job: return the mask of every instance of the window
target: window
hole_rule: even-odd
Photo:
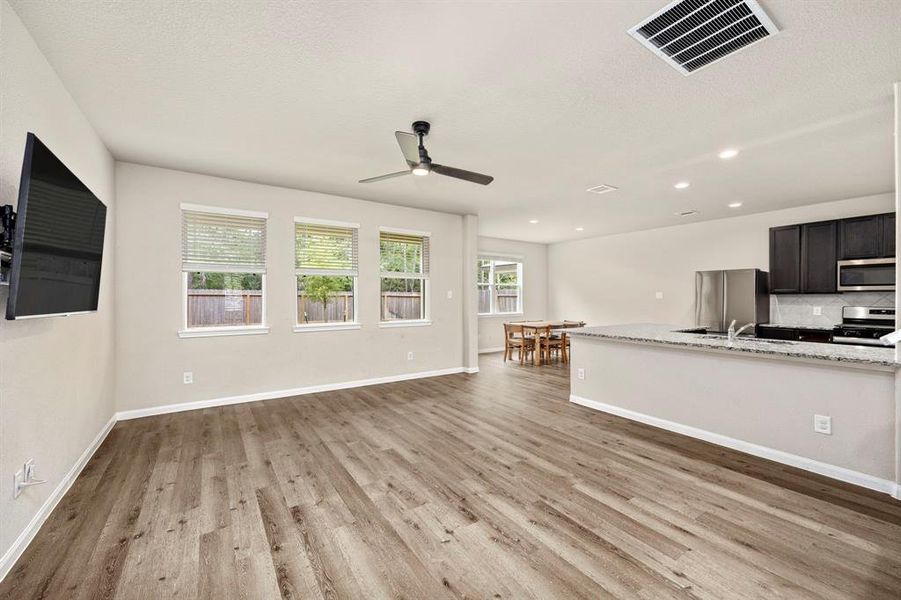
[[[236,333],[265,333],[265,259],[267,214],[228,209],[219,209],[194,205],[182,205],[182,260],[184,303],[183,337]]]
[[[428,317],[429,259],[429,234],[423,233],[383,230],[380,234],[380,279],[381,301],[380,315],[382,323],[427,322]]]
[[[358,273],[358,231],[359,225],[306,219],[295,219],[295,259],[297,322],[298,330],[315,329],[324,327],[335,328],[351,325],[356,326],[356,285]]]
[[[478,310],[479,314],[509,314],[522,312],[522,262],[516,259],[505,258],[479,257],[477,268],[477,285],[479,293],[479,303]]]

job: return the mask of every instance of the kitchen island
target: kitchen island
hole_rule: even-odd
[[[636,324],[574,329],[568,332],[572,337],[571,398],[572,402],[846,481],[899,496],[899,420],[895,389],[895,349],[747,338],[730,341],[723,335],[710,335],[675,325]],[[829,417],[829,433],[814,432],[815,416]]]

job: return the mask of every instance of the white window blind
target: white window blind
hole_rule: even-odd
[[[358,229],[354,227],[346,227],[331,225],[297,222],[295,226],[295,266],[297,275],[315,275],[358,276]]]
[[[381,231],[380,236],[380,268],[382,277],[407,278],[411,279],[416,278],[423,279],[428,278],[430,258],[429,253],[429,236]]]
[[[266,218],[262,217],[191,209],[183,209],[182,249],[183,271],[200,272],[212,271],[219,272],[265,273],[266,268],[265,254],[266,242]]]

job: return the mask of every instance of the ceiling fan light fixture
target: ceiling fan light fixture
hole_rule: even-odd
[[[495,179],[491,176],[432,162],[424,145],[424,137],[430,132],[430,123],[423,121],[417,121],[412,124],[413,133],[402,131],[396,131],[395,136],[407,166],[405,170],[360,180],[359,183],[371,183],[411,174],[420,177],[425,176],[432,172],[436,174],[482,185],[489,185]]]

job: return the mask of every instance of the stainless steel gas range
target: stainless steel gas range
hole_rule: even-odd
[[[842,323],[833,329],[833,343],[857,345],[883,346],[879,339],[883,335],[895,331],[895,309],[883,307],[865,307],[845,306],[842,310]]]

